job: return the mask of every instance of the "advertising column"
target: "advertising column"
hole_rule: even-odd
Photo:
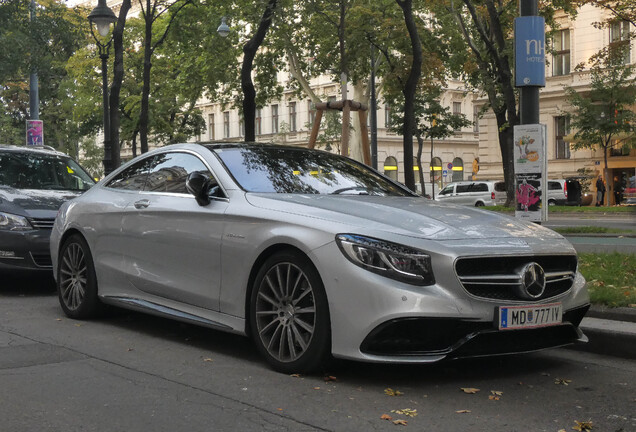
[[[546,166],[546,148],[545,144],[546,126],[541,124],[519,125],[514,127],[514,159],[516,204],[515,217],[522,219],[535,222],[547,220],[546,207],[543,202],[547,196],[547,184],[545,180]]]

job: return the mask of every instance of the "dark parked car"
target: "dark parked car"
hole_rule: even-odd
[[[62,203],[79,195],[96,183],[80,165],[67,155],[47,147],[32,148],[0,145],[0,271],[8,270],[51,271],[51,259],[49,249],[50,234],[57,212]]]

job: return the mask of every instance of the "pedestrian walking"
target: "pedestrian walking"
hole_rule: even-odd
[[[596,206],[598,207],[603,205],[605,192],[606,190],[605,185],[603,181],[603,176],[599,175],[596,183],[597,197]]]

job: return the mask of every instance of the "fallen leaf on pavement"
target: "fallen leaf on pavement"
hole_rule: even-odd
[[[214,360],[211,358],[204,358],[203,361],[206,362],[211,362]]]
[[[396,425],[400,425],[407,426],[408,422],[408,421],[400,419],[396,420],[395,420],[392,422]]]
[[[391,420],[393,419],[390,415],[386,414],[383,414],[380,418],[383,420]]]
[[[503,392],[501,391],[497,391],[491,390],[491,395],[489,396],[489,400],[500,400],[500,398],[503,394]]]
[[[572,380],[560,378],[556,378],[555,380],[555,384],[560,385],[566,385],[564,386],[570,385],[568,384],[572,382]]]
[[[328,376],[324,376],[324,380],[325,382],[329,382],[331,381],[336,382],[337,380],[338,379],[334,376],[326,375]]]
[[[581,422],[575,420],[576,425],[571,429],[576,430],[582,432],[586,432],[591,431],[593,427],[593,424],[591,420]]]
[[[480,391],[480,389],[474,388],[461,388],[461,390],[465,393],[470,394],[474,394]]]
[[[461,414],[466,413],[471,413],[471,410],[467,410],[466,409],[462,410],[458,410],[455,412]]]
[[[394,410],[390,411],[400,415],[405,415],[409,417],[413,417],[417,416],[417,409],[403,408],[405,409],[403,409]]]
[[[300,376],[300,374],[296,373],[289,375],[292,377],[299,378]]]
[[[390,388],[386,388],[384,391],[385,394],[391,396],[399,396],[403,395],[403,393],[397,390],[394,390]]]

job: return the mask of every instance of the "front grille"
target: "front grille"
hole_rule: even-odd
[[[55,221],[55,218],[30,218],[29,221],[34,228],[41,229],[52,229]]]
[[[544,269],[546,278],[546,287],[542,296],[536,300],[548,299],[567,292],[573,284],[577,266],[577,259],[575,255],[550,255],[548,256],[485,257],[460,258],[456,262],[455,267],[456,273],[462,285],[467,292],[476,297],[497,300],[507,300],[511,301],[522,300],[516,292],[521,283],[521,275],[518,270],[530,262],[536,262]]]
[[[39,254],[31,253],[31,256],[35,264],[39,267],[48,267],[48,268],[52,267],[52,262],[50,254],[44,253]]]

